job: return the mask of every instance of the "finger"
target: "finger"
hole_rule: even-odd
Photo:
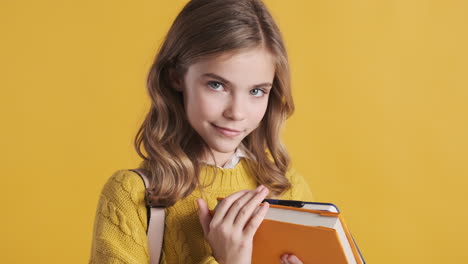
[[[252,237],[253,237],[256,231],[263,220],[267,212],[269,207],[269,203],[267,202],[266,202],[262,204],[262,207],[257,214],[252,217],[249,222],[246,226],[244,230],[244,232],[247,236]]]
[[[222,200],[216,208],[216,211],[212,219],[212,223],[214,224],[218,224],[222,222],[223,222],[226,212],[228,211],[232,204],[234,202],[240,197],[241,197],[250,191],[248,190],[243,190],[234,193],[228,196]]]
[[[205,238],[206,237],[209,232],[209,226],[212,219],[211,220],[211,215],[209,214],[209,210],[207,205],[205,201],[203,199],[199,198],[196,200],[199,208],[198,212],[199,216],[200,223],[202,227],[204,234]]]
[[[302,262],[294,255],[289,255],[287,259],[288,263],[293,264],[302,264]]]
[[[261,208],[260,204],[259,206],[257,206],[252,214],[253,215],[259,214],[258,213]]]
[[[216,211],[213,217],[212,222],[214,223],[218,223],[222,222],[226,213],[229,209],[230,208],[232,203],[236,201],[239,197],[241,197],[250,191],[248,190],[243,190],[234,193],[224,198],[216,207]]]
[[[237,215],[234,221],[234,226],[241,229],[242,230],[245,226],[247,222],[252,216],[253,211],[257,208],[258,208],[263,199],[268,195],[269,191],[266,187],[265,188],[261,190],[262,191],[256,193],[256,195],[249,200],[248,203],[243,206]]]
[[[248,206],[252,201],[256,197],[257,197],[259,193],[261,194],[263,189],[265,189],[262,185],[258,187],[258,188],[247,193],[235,201],[231,206],[224,219],[224,222],[232,224],[235,223],[236,219],[237,218],[239,214],[247,214],[247,219],[249,219],[252,213],[253,209],[255,209],[256,208],[252,205]],[[260,203],[259,199],[255,199],[257,200],[256,206]],[[242,226],[240,228],[244,229],[243,228],[245,224],[245,221]],[[240,224],[236,224],[238,228]]]

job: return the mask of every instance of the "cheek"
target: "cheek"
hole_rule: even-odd
[[[201,92],[197,94],[196,93],[188,95],[186,103],[187,115],[192,119],[199,121],[203,120],[207,120],[211,121],[214,120],[219,113],[222,112],[222,101],[218,98],[214,98],[208,94],[203,94],[205,93]]]
[[[251,112],[252,122],[258,125],[260,123],[264,116],[265,115],[268,104],[268,100],[263,101],[265,102],[258,103],[254,106]]]
[[[208,100],[208,102],[204,101],[205,102],[200,102],[200,104],[198,106],[199,116],[205,119],[212,121],[212,119],[216,117],[217,111],[217,109],[216,105],[211,104]]]
[[[184,93],[184,102],[185,106],[186,114],[190,122],[194,123],[191,121],[199,119],[200,111],[200,106],[203,105],[201,101],[200,103],[200,98],[197,97],[195,93],[193,93],[190,91]]]

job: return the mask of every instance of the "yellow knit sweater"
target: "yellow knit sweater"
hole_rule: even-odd
[[[128,170],[119,170],[114,173],[103,187],[98,204],[95,219],[91,255],[89,263],[136,263],[149,263],[149,255],[146,232],[147,224],[147,213],[144,200],[144,183],[138,174]],[[194,192],[174,205],[164,210],[166,214],[164,240],[162,252],[161,263],[166,264],[184,263],[211,264],[217,263],[207,242],[204,238],[202,228],[199,222],[196,199],[202,196],[199,190],[195,190]],[[208,183],[215,177],[213,184],[205,190],[204,198],[210,210],[216,206],[216,197],[225,197],[242,189],[253,189],[258,185],[247,172],[245,160],[241,160],[233,169],[220,169],[216,175],[210,174],[211,168],[208,164],[202,168],[200,175],[201,183]],[[283,194],[279,199],[312,201],[312,195],[307,183],[301,175],[297,174],[294,170],[290,170],[286,175],[292,184],[292,188]]]

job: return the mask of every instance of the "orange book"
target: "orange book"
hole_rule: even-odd
[[[295,254],[303,263],[334,264],[366,264],[345,223],[341,214],[335,205],[327,203],[319,203],[284,200],[278,200],[266,199],[270,204],[267,214],[255,234],[253,243],[252,264],[262,264],[279,263],[280,257],[284,254]],[[223,199],[218,197],[218,202]],[[210,212],[214,215],[214,210]]]

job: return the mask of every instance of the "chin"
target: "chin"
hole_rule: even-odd
[[[208,145],[211,149],[217,152],[224,153],[229,153],[234,152],[239,145],[241,143],[236,141],[236,142],[229,143],[213,142],[209,142]]]

